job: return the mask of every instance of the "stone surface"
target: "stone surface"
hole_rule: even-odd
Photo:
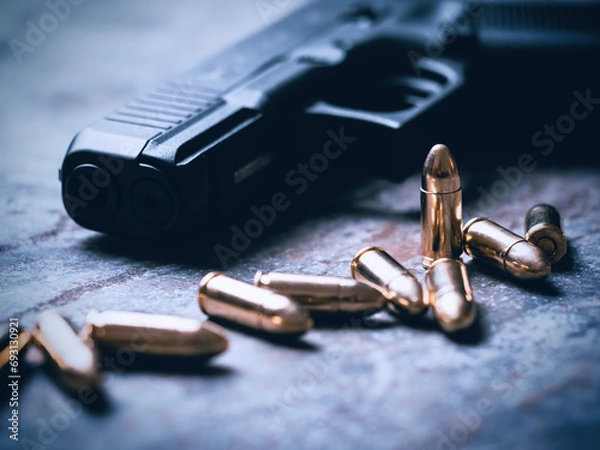
[[[557,165],[540,155],[538,167],[494,202],[482,197],[480,187],[489,193],[499,176],[494,166],[479,171],[464,165],[465,219],[482,214],[520,233],[527,208],[540,201],[554,204],[562,214],[570,251],[545,283],[519,284],[466,258],[481,318],[477,328],[454,339],[443,334],[429,315],[418,321],[400,321],[383,312],[369,318],[321,324],[294,345],[269,340],[235,329],[228,330],[230,349],[205,366],[136,367],[123,354],[105,380],[104,399],[87,404],[62,392],[48,372],[37,368],[23,374],[19,392],[20,444],[9,441],[6,426],[0,435],[0,448],[112,449],[419,448],[423,449],[494,448],[595,448],[600,434],[600,369],[598,288],[600,229],[600,177],[596,166]],[[24,39],[27,20],[37,20],[47,12],[45,3],[29,1],[2,5],[0,71],[1,196],[0,257],[0,320],[18,316],[22,326],[33,326],[39,312],[52,307],[80,327],[89,309],[122,309],[203,317],[196,304],[197,282],[206,271],[221,269],[211,247],[137,244],[103,236],[73,224],[61,204],[57,170],[71,137],[82,127],[136,95],[190,67],[199,58],[212,53],[293,8],[297,2],[229,1],[200,8],[193,2],[144,2],[144,6],[111,2],[86,2],[72,8],[71,15],[18,65],[7,43],[10,38]],[[250,282],[257,269],[348,276],[351,258],[362,246],[381,245],[423,280],[419,251],[419,167],[400,184],[370,179],[314,206],[294,205],[275,231],[260,238],[225,269],[227,274]],[[3,378],[1,418],[5,426],[10,415]],[[569,154],[568,139],[554,153]],[[265,15],[266,2],[280,7]]]

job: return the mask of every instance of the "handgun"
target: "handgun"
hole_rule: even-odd
[[[388,0],[370,0],[355,6],[333,0],[312,3],[206,61],[176,79],[127,104],[80,131],[72,140],[59,170],[63,202],[69,215],[83,227],[120,236],[177,237],[193,234],[197,237],[220,228],[245,207],[284,189],[300,193],[303,179],[296,169],[302,161],[317,171],[340,160],[393,180],[404,178],[411,162],[420,161],[430,146],[438,142],[477,149],[484,140],[510,143],[522,128],[525,137],[535,129],[525,119],[534,111],[545,111],[554,81],[578,87],[563,80],[572,72],[586,75],[590,84],[599,79],[593,61],[598,56],[600,7],[587,1],[544,4],[540,2],[403,2]]]

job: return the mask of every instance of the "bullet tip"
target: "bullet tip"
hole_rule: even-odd
[[[514,244],[508,251],[505,257],[505,267],[506,271],[516,278],[523,280],[531,280],[544,278],[550,275],[551,267],[547,257],[543,250],[524,240],[521,240]]]
[[[434,314],[444,332],[452,333],[467,328],[473,323],[475,318],[476,306],[473,301],[465,301],[464,297],[459,293],[452,292],[445,295],[436,303],[434,310]]]
[[[203,354],[212,356],[224,352],[228,347],[229,341],[225,336],[223,330],[215,324],[206,320],[202,325],[197,337],[198,342]]]
[[[432,147],[427,156],[423,166],[422,177],[422,189],[427,192],[434,193],[449,193],[457,191],[461,188],[459,173],[454,159],[448,147],[442,144],[437,144]]]
[[[313,322],[309,316],[308,312],[299,305],[290,300],[286,306],[270,312],[269,316],[263,316],[263,324],[262,328],[265,332],[280,334],[303,334],[312,328]]]
[[[428,304],[424,301],[423,288],[420,282],[416,279],[397,278],[389,284],[388,288],[391,295],[388,299],[388,309],[397,314],[402,315],[407,313],[412,314],[420,314],[427,308]]]

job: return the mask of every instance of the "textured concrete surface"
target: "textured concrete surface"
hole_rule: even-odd
[[[598,289],[600,229],[600,173],[595,166],[565,165],[538,155],[536,168],[492,202],[480,192],[490,192],[500,177],[494,165],[478,170],[462,165],[465,188],[465,218],[483,214],[520,233],[526,210],[536,202],[552,202],[562,213],[571,251],[545,283],[519,284],[466,258],[481,317],[477,328],[453,339],[443,334],[429,316],[417,321],[400,321],[383,312],[366,319],[348,319],[320,325],[295,345],[270,341],[235,328],[228,330],[230,349],[205,366],[137,365],[123,356],[106,375],[104,397],[88,403],[64,393],[47,371],[35,368],[23,374],[19,391],[19,443],[10,442],[5,425],[0,433],[0,448],[53,449],[157,449],[374,448],[389,449],[596,448],[600,434],[600,370]],[[293,8],[295,2],[228,1],[224,2],[177,2],[177,7],[159,1],[134,4],[83,2],[18,65],[7,43],[11,37],[23,39],[27,20],[38,20],[47,10],[43,1],[2,5],[0,71],[0,193],[0,321],[19,316],[22,326],[32,326],[40,312],[52,307],[80,327],[89,308],[118,309],[177,314],[202,318],[196,303],[197,282],[206,271],[220,268],[212,248],[193,244],[143,244],[106,237],[79,227],[68,218],[61,204],[57,170],[70,139],[81,128],[137,94],[186,69],[198,60]],[[351,258],[362,246],[381,245],[423,280],[419,251],[419,166],[399,184],[370,179],[315,206],[293,205],[274,231],[253,242],[225,272],[249,282],[257,269],[348,276]],[[6,426],[10,414],[3,378],[0,417]],[[568,138],[554,152],[564,156],[571,151]],[[517,161],[512,156],[503,163],[505,168]],[[599,121],[596,110],[588,120]],[[264,10],[266,3],[280,8]]]

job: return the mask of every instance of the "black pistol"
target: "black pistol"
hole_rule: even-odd
[[[332,0],[313,3],[196,67],[190,72],[129,103],[76,134],[64,158],[60,172],[63,202],[69,215],[82,226],[105,233],[127,236],[175,237],[192,233],[196,236],[219,229],[243,207],[281,191],[281,185],[292,194],[303,188],[293,169],[299,161],[307,161],[321,153],[319,168],[346,152],[344,158],[394,180],[405,175],[408,161],[421,161],[427,149],[437,142],[455,143],[485,135],[498,120],[519,125],[518,110],[506,119],[516,100],[532,94],[532,87],[548,77],[545,64],[561,55],[575,61],[589,61],[598,48],[598,5],[586,3],[542,5],[538,2],[400,2],[389,0],[371,0],[354,7]],[[538,86],[538,109],[543,109],[544,89]]]

